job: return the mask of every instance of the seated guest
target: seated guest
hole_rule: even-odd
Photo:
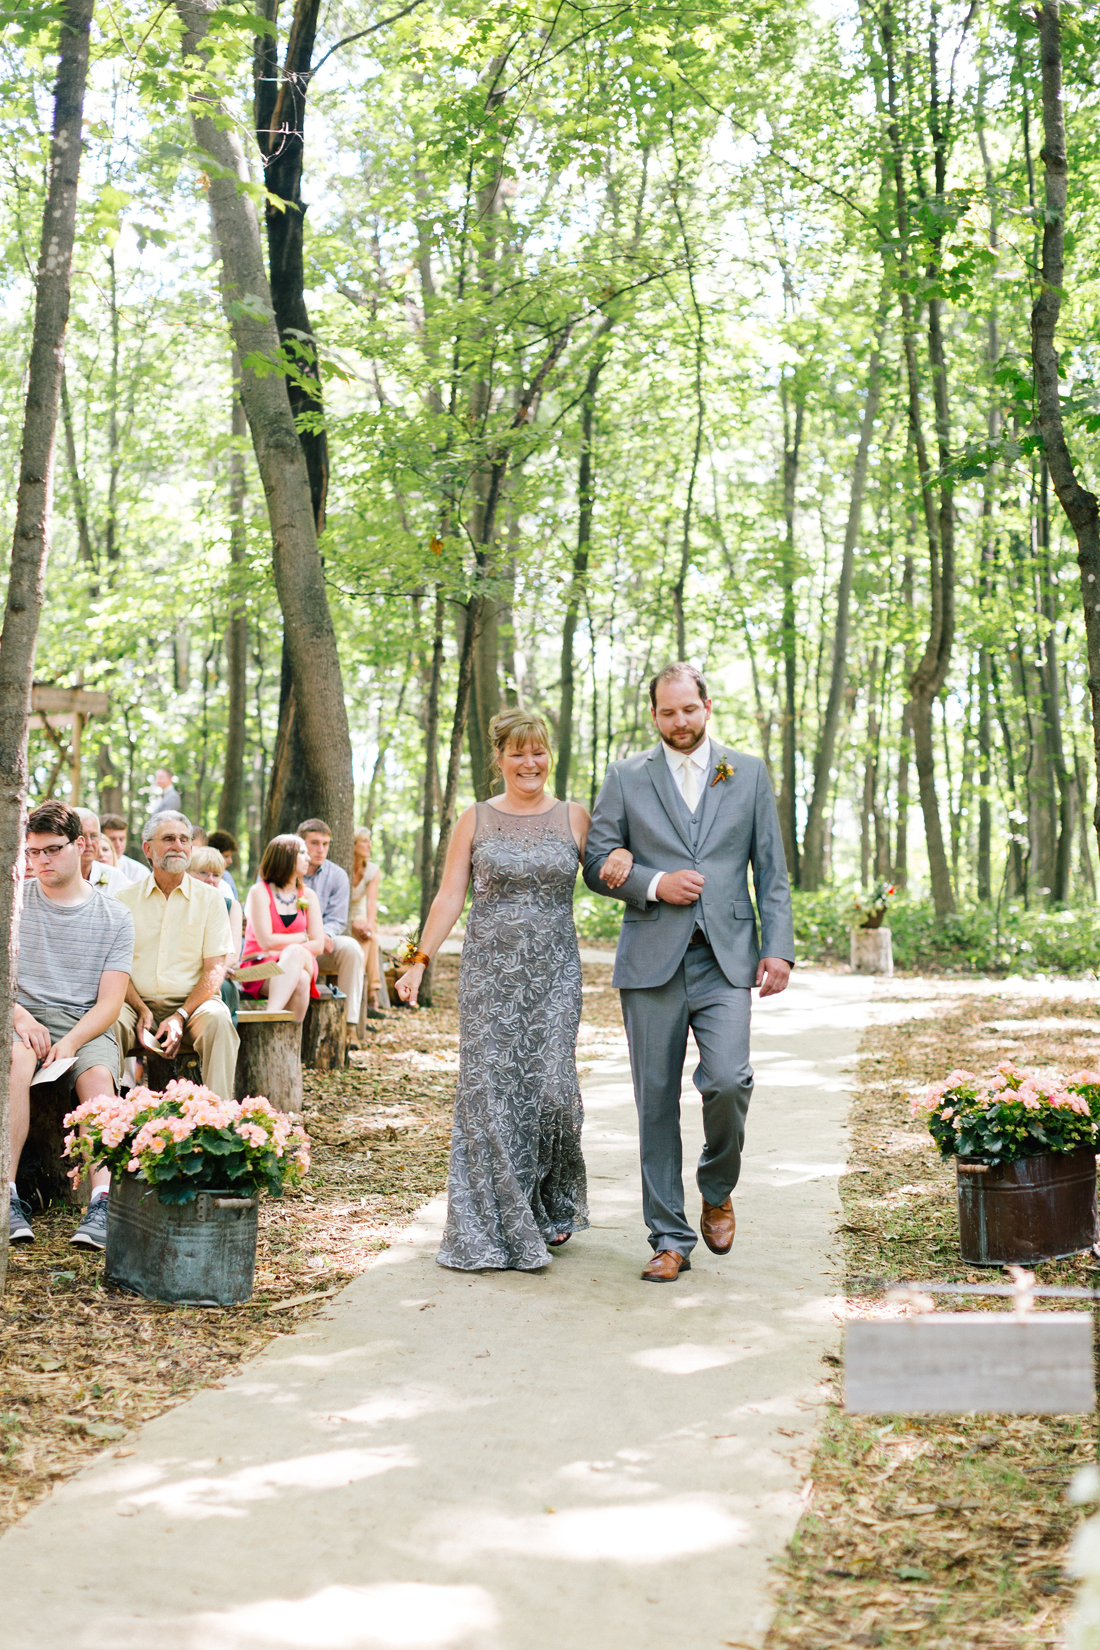
[[[10,1075],[10,1164],[15,1177],[30,1125],[31,1083],[37,1068],[75,1057],[75,1063],[60,1079],[82,1101],[116,1091],[120,1073],[119,1049],[113,1029],[125,999],[133,953],[134,929],[130,913],[101,890],[90,887],[80,872],[84,841],[78,814],[63,803],[49,802],[32,812],[27,823],[26,857],[37,873],[23,885]],[[70,1241],[79,1246],[104,1249],[106,1234],[109,1173],[105,1168],[92,1171],[90,1207]],[[18,1195],[14,1178],[10,1185],[9,1239],[15,1244],[34,1241],[27,1208]]]
[[[304,840],[309,856],[309,867],[305,876],[306,887],[315,893],[320,905],[324,935],[324,952],[333,954],[336,962],[338,987],[346,994],[346,1016],[349,1026],[357,1027],[360,1013],[364,971],[363,953],[358,940],[347,932],[350,895],[350,883],[347,873],[327,858],[332,835],[330,827],[321,819],[309,819],[299,825],[297,834]]]
[[[158,796],[151,810],[152,815],[165,811],[179,812],[182,805],[182,798],[175,786],[171,772],[166,768],[162,767],[155,772],[154,781]]]
[[[148,875],[148,866],[140,863],[127,855],[128,826],[126,820],[118,815],[106,814],[101,817],[100,824],[101,836],[107,838],[113,847],[115,855],[114,865],[127,882],[139,881]]]
[[[221,854],[213,847],[205,845],[193,847],[188,875],[218,890],[224,899],[229,918],[232,941],[232,950],[220,993],[230,1012],[234,1025],[238,1023],[241,991],[237,980],[233,977],[240,958],[243,934],[243,919],[242,908],[238,900],[226,892],[222,879],[223,863]]]
[[[370,860],[371,833],[365,826],[355,831],[353,850],[353,867],[350,904],[350,933],[359,941],[364,958],[367,999],[367,1015],[371,1018],[385,1018],[381,1001],[381,978],[380,955],[377,933],[377,908],[381,871],[379,866]]]
[[[102,863],[110,867],[116,867],[116,857],[114,849],[108,838],[101,831],[99,836],[96,857]]]
[[[136,1050],[141,1033],[154,1037],[165,1057],[171,1059],[182,1049],[194,1049],[200,1056],[203,1083],[225,1100],[232,1099],[239,1040],[220,990],[232,946],[228,915],[221,892],[186,874],[191,857],[191,825],[184,815],[174,811],[160,811],[148,822],[142,847],[153,871],[143,882],[127,884],[116,897],[134,916],[135,941],[132,976],[117,1028],[124,1056]]]
[[[193,846],[188,874],[218,891],[224,899],[229,919],[232,942],[230,964],[234,967],[240,957],[243,935],[243,916],[241,904],[236,897],[227,893],[223,886],[223,857],[214,847],[207,845]]]
[[[242,994],[267,998],[270,1009],[290,1010],[299,1024],[305,1017],[311,995],[316,996],[317,958],[325,947],[321,910],[316,894],[302,885],[309,862],[309,854],[300,836],[281,835],[269,841],[262,860],[259,880],[250,888],[246,901],[247,922],[242,967],[265,960],[279,963],[282,973],[268,980],[243,983]]]
[[[209,845],[221,852],[223,860],[223,882],[235,899],[240,897],[232,871],[232,865],[239,851],[239,847],[236,839],[229,831],[217,830],[210,834]]]
[[[208,846],[208,840],[207,833],[200,827],[193,827],[193,847]]]
[[[106,893],[116,894],[127,885],[125,878],[115,867],[104,863],[99,856],[100,822],[98,817],[92,810],[76,809],[80,820],[85,845],[81,858],[81,874],[92,886],[102,888]]]

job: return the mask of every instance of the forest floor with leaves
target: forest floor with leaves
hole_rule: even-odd
[[[825,1371],[836,1383],[830,1414],[814,1460],[809,1504],[781,1567],[784,1587],[766,1650],[835,1646],[915,1647],[919,1650],[1026,1650],[1059,1642],[1073,1589],[1064,1568],[1068,1543],[1082,1515],[1066,1501],[1066,1488],[1077,1468],[1095,1459],[1091,1423],[1087,1417],[985,1416],[919,1419],[845,1415],[840,1406],[841,1361],[829,1357]],[[960,1066],[988,1075],[1002,1059],[1069,1072],[1098,1062],[1100,1011],[1088,1000],[1032,1000],[992,992],[987,996],[942,996],[912,1006],[921,1017],[869,1028],[862,1041],[852,1110],[849,1169],[842,1181],[844,1288],[851,1312],[883,1313],[883,1284],[908,1279],[1002,1283],[999,1272],[967,1268],[959,1259],[954,1166],[941,1161],[925,1128],[909,1119],[908,1095]],[[1100,1274],[1091,1256],[1038,1266],[1039,1282],[1096,1287]],[[1004,1309],[1004,1302],[938,1299],[937,1310]]]

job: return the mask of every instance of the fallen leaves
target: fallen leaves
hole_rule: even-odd
[[[787,1554],[781,1603],[766,1642],[768,1650],[904,1643],[946,1650],[1027,1650],[1057,1641],[1072,1590],[1063,1570],[1064,1551],[1080,1515],[1065,1502],[1064,1489],[1075,1468],[1094,1457],[1089,1423],[1078,1417],[854,1417],[832,1410],[813,1468],[814,1496]],[[882,1285],[900,1278],[992,1281],[959,1262],[954,1167],[940,1160],[925,1132],[908,1120],[907,1096],[955,1066],[992,1070],[1002,1050],[979,1048],[983,1031],[1012,1014],[1015,1058],[1023,1067],[1059,1065],[1070,1042],[1084,1060],[1080,1031],[1088,1003],[991,997],[938,999],[935,1016],[873,1027],[864,1039],[850,1118],[853,1160],[841,1182],[843,1249],[848,1300],[855,1311],[882,1311]],[[1040,1282],[1095,1284],[1096,1263],[1080,1257],[1039,1267]],[[829,1375],[839,1375],[842,1359],[827,1355]],[[1100,1040],[1100,1013],[1090,1019]]]

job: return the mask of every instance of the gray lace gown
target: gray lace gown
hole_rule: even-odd
[[[571,905],[579,858],[566,802],[540,815],[511,815],[483,803],[478,805],[472,849],[473,896],[463,948],[459,981],[460,1060],[448,1181],[448,1214],[438,1262],[455,1269],[538,1269],[550,1261],[546,1238],[588,1228],[585,1168],[580,1145],[583,1111],[574,1058],[582,1002],[581,971]]]

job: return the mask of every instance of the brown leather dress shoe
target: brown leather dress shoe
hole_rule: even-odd
[[[664,1250],[657,1252],[641,1273],[642,1280],[661,1283],[675,1281],[681,1272],[690,1270],[690,1259],[676,1250]]]
[[[713,1206],[703,1198],[700,1230],[707,1247],[715,1254],[723,1255],[729,1252],[733,1245],[736,1225],[732,1201],[732,1197],[728,1197],[722,1206]]]

